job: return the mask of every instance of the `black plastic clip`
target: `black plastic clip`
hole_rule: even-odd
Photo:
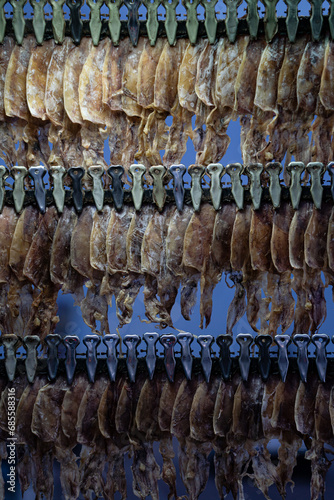
[[[334,162],[330,162],[327,167],[327,171],[329,172],[331,179],[331,193],[333,201],[334,199]]]
[[[143,338],[147,345],[147,350],[145,359],[150,379],[151,380],[152,380],[154,375],[156,363],[156,344],[159,338],[159,334],[155,332],[150,333],[150,332],[143,334]]]
[[[34,182],[34,190],[35,198],[41,213],[45,213],[46,209],[46,191],[43,179],[48,170],[43,166],[38,166],[34,167],[29,167],[29,174]]]
[[[125,335],[123,339],[123,343],[127,346],[127,358],[126,362],[130,381],[133,383],[135,382],[136,373],[138,361],[137,358],[137,348],[140,342],[140,337],[137,335]]]
[[[182,164],[177,165],[172,165],[169,169],[169,173],[173,176],[174,182],[173,189],[174,197],[177,209],[180,213],[183,209],[184,201],[184,196],[185,192],[184,187],[183,177],[186,171],[186,167]]]
[[[82,23],[80,10],[82,6],[82,0],[66,0],[66,4],[70,10],[70,28],[73,40],[75,44],[79,44],[81,40],[83,23]]]
[[[240,346],[239,365],[240,370],[243,381],[247,381],[249,373],[250,365],[250,347],[253,342],[253,338],[251,334],[237,334],[236,340]]]
[[[37,349],[40,343],[40,338],[36,335],[26,335],[23,340],[24,346],[26,350],[26,354],[25,365],[27,378],[30,383],[33,383],[37,367]]]
[[[283,334],[279,334],[281,335],[276,335],[274,340],[278,347],[278,365],[282,381],[285,382],[288,371],[289,361],[287,349],[290,343],[291,343],[291,339],[289,335]]]
[[[66,348],[66,358],[65,362],[66,372],[68,384],[71,384],[73,380],[76,366],[76,349],[80,343],[79,337],[75,336],[71,336],[69,335],[64,337],[63,341]]]
[[[139,35],[139,14],[138,10],[141,2],[140,0],[133,0],[131,1],[127,0],[123,0],[124,5],[128,8],[128,22],[127,24],[129,36],[133,46],[137,46]]]
[[[5,334],[0,337],[3,347],[4,345],[5,362],[5,366],[7,374],[9,381],[13,381],[15,376],[17,360],[16,359],[16,351],[19,346],[20,342],[19,338],[13,334]]]
[[[72,186],[73,194],[72,192],[73,201],[76,211],[80,213],[83,208],[83,198],[82,179],[85,173],[85,169],[82,167],[70,167],[67,174],[71,177],[72,181]]]
[[[118,334],[109,334],[102,339],[107,348],[107,365],[110,379],[113,383],[116,379],[117,367],[118,363],[117,352],[116,348],[120,340]]]
[[[45,337],[45,342],[48,348],[47,357],[47,363],[49,379],[52,381],[55,380],[57,373],[59,364],[58,351],[58,347],[62,339],[60,335],[56,334],[50,334]]]
[[[327,364],[326,347],[330,340],[328,335],[324,334],[314,334],[311,339],[312,343],[316,346],[316,364],[319,377],[321,382],[325,383],[326,379]]]
[[[169,381],[172,382],[174,381],[174,376],[176,364],[174,352],[174,348],[177,340],[175,335],[171,334],[165,334],[160,337],[160,342],[164,348],[164,361],[165,367]]]
[[[117,210],[122,210],[124,196],[123,185],[121,178],[122,178],[124,172],[124,168],[120,165],[116,165],[114,166],[110,166],[107,171],[112,180],[112,187],[111,191],[114,204]]]
[[[255,338],[255,342],[259,349],[259,367],[262,378],[265,382],[269,376],[271,363],[269,349],[272,343],[272,337],[267,334],[260,334]]]
[[[297,362],[301,379],[305,384],[307,380],[307,375],[309,363],[308,356],[308,346],[310,342],[310,337],[306,334],[298,334],[293,337],[293,341],[297,347]]]
[[[203,372],[207,383],[209,383],[212,368],[211,347],[213,340],[213,335],[200,335],[197,339],[197,341],[201,347],[201,363]]]
[[[191,380],[193,358],[190,347],[190,346],[193,341],[193,335],[188,332],[183,332],[178,334],[177,340],[181,346],[181,360],[184,372],[187,380]]]
[[[217,337],[216,342],[220,349],[220,353],[219,360],[223,378],[226,382],[229,379],[231,371],[232,363],[230,349],[230,347],[233,341],[232,335],[226,334],[222,334]]]
[[[89,381],[94,384],[95,379],[95,375],[97,367],[97,348],[100,343],[100,338],[96,335],[91,334],[84,337],[83,342],[87,349],[86,360],[86,364],[88,375]]]

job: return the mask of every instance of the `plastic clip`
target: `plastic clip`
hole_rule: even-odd
[[[193,341],[193,335],[188,332],[183,332],[178,334],[177,339],[181,347],[181,360],[184,372],[187,380],[191,380],[193,358],[190,347],[190,346]]]
[[[281,335],[276,335],[274,340],[278,347],[278,365],[281,377],[282,382],[285,382],[288,371],[289,363],[288,353],[287,349],[290,343],[291,343],[291,339],[289,335],[279,334]]]
[[[110,166],[107,171],[112,180],[112,187],[111,191],[114,204],[117,210],[122,210],[124,196],[123,185],[121,178],[122,178],[124,172],[124,168],[118,164],[114,166]]]
[[[73,201],[76,211],[79,213],[83,210],[83,197],[82,180],[84,176],[85,171],[83,167],[70,167],[67,174],[71,177],[72,181],[72,193]]]
[[[186,171],[186,167],[182,164],[177,165],[172,165],[169,170],[170,173],[173,177],[174,182],[173,185],[173,189],[174,197],[177,209],[180,213],[183,209],[184,201],[184,186],[183,177]]]
[[[163,180],[166,175],[167,171],[166,167],[160,165],[156,166],[150,167],[149,172],[150,176],[153,178],[153,190],[152,195],[153,201],[157,206],[160,212],[163,208],[165,203],[166,197],[166,190],[164,186]]]
[[[293,208],[296,210],[298,209],[301,197],[302,192],[301,181],[301,175],[305,169],[304,163],[300,162],[290,162],[288,166],[287,165],[287,170],[291,176],[290,191],[290,195]]]
[[[104,199],[104,192],[102,180],[102,177],[104,173],[104,168],[100,165],[95,165],[97,166],[92,166],[88,168],[88,172],[89,176],[93,179],[93,192],[92,192],[96,208],[98,211],[102,211],[103,207]]]
[[[11,170],[11,174],[13,175],[14,179],[13,195],[14,205],[16,212],[18,213],[22,210],[24,202],[25,197],[24,182],[24,178],[28,175],[28,170],[23,166],[14,166]]]
[[[82,28],[83,24],[81,18],[80,10],[82,6],[82,0],[66,0],[66,4],[70,10],[70,28],[73,40],[75,44],[79,44],[81,40],[82,32]]]
[[[308,356],[308,346],[310,342],[310,337],[306,334],[298,334],[293,337],[293,341],[297,347],[297,362],[301,379],[305,384],[307,381],[307,375],[309,363]]]
[[[130,175],[132,176],[133,182],[132,190],[131,190],[134,206],[136,210],[140,210],[142,203],[144,191],[143,186],[143,176],[146,171],[145,165],[139,164],[134,164],[130,166],[129,171]]]
[[[88,378],[91,383],[94,383],[97,366],[97,348],[100,343],[100,338],[96,335],[86,335],[83,340],[83,342],[87,349],[86,361],[86,365],[88,374]]]
[[[9,381],[13,381],[15,376],[17,360],[16,359],[16,351],[19,346],[20,342],[19,338],[15,335],[11,334],[5,334],[0,337],[3,347],[4,345],[5,362],[5,366],[7,374]]]
[[[210,194],[213,206],[215,210],[219,210],[221,202],[222,190],[221,179],[224,174],[225,170],[223,166],[218,163],[213,164],[209,164],[207,167],[207,171],[211,181],[210,184]]]
[[[231,370],[232,366],[232,362],[231,358],[230,347],[233,341],[232,335],[226,334],[222,334],[217,337],[216,342],[220,349],[220,354],[219,358],[220,366],[224,380],[227,381],[230,377]]]
[[[143,334],[143,338],[147,345],[147,350],[145,359],[150,379],[151,380],[152,380],[154,375],[156,363],[157,356],[156,355],[156,344],[159,338],[159,334],[155,332],[150,333],[150,332]]]
[[[239,365],[240,370],[243,381],[247,381],[249,373],[250,365],[250,347],[253,342],[253,338],[251,334],[237,334],[236,340],[240,346]]]
[[[200,335],[197,339],[197,341],[201,347],[201,363],[206,382],[209,383],[211,374],[212,366],[211,350],[211,346],[213,342],[213,335]]]
[[[328,335],[324,334],[314,334],[311,339],[312,343],[316,346],[316,364],[319,377],[321,382],[325,383],[326,379],[327,364],[326,347],[330,340]]]
[[[270,178],[269,191],[272,202],[274,208],[278,208],[280,205],[281,191],[281,187],[280,180],[279,176],[282,170],[282,165],[278,162],[267,163],[265,170],[268,173]]]
[[[260,334],[255,338],[255,342],[259,349],[259,367],[262,378],[266,382],[269,376],[271,363],[269,349],[272,343],[272,337],[267,334]]]
[[[52,381],[56,378],[59,365],[58,351],[58,347],[62,339],[60,335],[56,334],[50,334],[45,337],[45,342],[48,348],[47,357],[47,363],[49,379]]]
[[[67,379],[69,385],[72,384],[73,379],[77,362],[76,361],[76,349],[80,343],[79,337],[75,336],[71,336],[69,335],[64,337],[63,341],[66,348],[66,359],[65,363]]]
[[[174,352],[174,348],[176,343],[176,339],[175,335],[171,334],[165,334],[160,337],[160,342],[164,348],[164,362],[168,378],[170,382],[174,382],[174,376],[176,364]]]
[[[41,213],[45,213],[46,209],[46,191],[43,179],[47,172],[46,168],[43,166],[39,166],[35,167],[29,167],[29,174],[34,181],[34,190],[35,198]]]
[[[244,203],[244,189],[242,185],[240,177],[243,171],[243,166],[239,163],[234,163],[226,166],[226,172],[230,177],[232,186],[231,190],[238,209],[243,209]]]
[[[311,162],[307,164],[306,169],[311,175],[311,189],[310,189],[314,204],[317,209],[321,209],[322,199],[323,194],[322,177],[325,170],[324,165],[319,162]]]
[[[63,184],[63,179],[66,173],[65,167],[61,166],[52,166],[50,169],[50,174],[53,180],[53,192],[52,192],[56,207],[59,213],[62,213],[63,211],[65,200],[65,190]]]
[[[33,383],[35,377],[37,366],[37,349],[40,343],[40,338],[36,335],[26,335],[23,340],[24,346],[26,350],[26,354],[25,365],[27,378],[30,383]]]
[[[206,169],[202,166],[196,165],[192,165],[188,167],[188,172],[192,178],[191,185],[191,190],[190,190],[193,207],[195,211],[199,211],[200,209],[202,194],[202,188],[201,183]]]
[[[123,339],[123,343],[127,346],[127,358],[126,362],[130,381],[133,383],[135,382],[136,373],[138,361],[137,358],[137,348],[140,342],[140,337],[137,335],[125,335]]]
[[[109,376],[111,381],[114,382],[116,378],[118,361],[116,348],[120,340],[118,334],[110,334],[103,337],[102,341],[106,345],[107,349],[107,364]]]
[[[252,200],[254,210],[259,210],[261,203],[262,192],[261,179],[261,175],[263,171],[263,165],[259,163],[255,163],[249,165],[246,169],[246,173],[248,174],[250,181],[250,192]]]
[[[141,0],[123,0],[124,5],[128,8],[128,21],[127,23],[129,36],[133,46],[137,46],[139,35],[139,14],[138,10],[141,2]]]

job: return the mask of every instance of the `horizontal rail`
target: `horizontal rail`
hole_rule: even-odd
[[[101,37],[110,36],[114,44],[118,44],[121,37],[128,35],[135,46],[140,35],[147,35],[152,46],[158,37],[167,36],[169,42],[172,46],[178,37],[185,36],[194,44],[199,36],[206,36],[212,44],[220,36],[227,36],[232,43],[239,32],[247,32],[254,38],[263,33],[270,42],[277,32],[287,34],[290,41],[294,42],[298,32],[311,32],[314,40],[319,40],[324,31],[329,31],[332,38],[334,37],[334,9],[331,1],[328,17],[323,15],[323,7],[327,6],[325,1],[310,0],[310,18],[298,16],[298,6],[301,0],[286,0],[287,8],[287,16],[282,18],[277,17],[276,1],[270,0],[246,0],[246,19],[242,19],[243,12],[239,14],[240,0],[219,1],[198,0],[191,2],[186,0],[169,2],[168,0],[137,0],[97,1],[67,0],[65,13],[65,0],[38,1],[32,0],[28,3],[22,0],[11,0],[0,4],[0,44],[3,40],[5,35],[13,33],[18,44],[22,43],[25,33],[35,33],[37,43],[41,44],[45,38],[53,37],[57,43],[62,43],[66,35],[70,35],[76,44],[80,43],[82,36],[90,35],[97,46]],[[181,8],[185,14],[186,20],[179,21],[176,9]],[[127,21],[121,20],[121,7],[127,8]],[[201,21],[198,9],[200,4],[205,11]],[[260,5],[264,10],[264,19],[260,18],[259,13]],[[224,21],[218,18],[221,11],[226,12]],[[107,14],[101,14],[101,8],[105,5],[107,9]],[[159,15],[165,12],[165,19],[159,22]],[[52,19],[50,20],[51,13],[44,10],[47,5],[52,13]],[[6,11],[10,3],[13,12]],[[65,19],[69,10],[69,20]],[[90,20],[83,20],[86,16]]]
[[[331,338],[325,334],[315,334],[311,337],[305,334],[298,334],[292,338],[288,335],[276,335],[274,341],[277,347],[277,353],[270,352],[274,340],[268,334],[259,334],[254,338],[250,333],[236,335],[236,340],[240,347],[239,355],[233,354],[230,349],[233,342],[232,335],[224,334],[215,338],[211,335],[200,335],[196,339],[201,349],[200,358],[196,363],[209,383],[214,362],[218,366],[223,379],[228,380],[238,365],[242,380],[247,381],[251,368],[256,360],[258,369],[264,381],[268,379],[273,363],[280,374],[282,380],[285,381],[288,371],[291,358],[288,351],[289,345],[293,342],[297,348],[297,364],[301,380],[306,382],[310,363],[308,347],[311,342],[315,347],[315,363],[320,381],[325,382],[328,362],[326,348]],[[107,370],[111,381],[116,381],[119,360],[125,360],[117,349],[121,341],[127,350],[125,361],[128,376],[131,382],[135,382],[139,362],[143,362],[148,376],[152,379],[160,358],[157,354],[157,341],[164,347],[164,366],[169,380],[173,382],[177,366],[182,366],[186,378],[190,380],[193,373],[193,363],[196,359],[192,353],[191,345],[195,337],[190,333],[184,332],[177,335],[152,333],[148,332],[142,338],[138,335],[125,335],[122,339],[116,334],[106,335],[102,340],[107,349],[103,359],[97,349],[101,341],[99,335],[86,335],[83,339],[83,343],[86,347],[85,366],[89,381],[94,382],[98,366],[104,363],[104,370]],[[7,376],[10,381],[14,380],[17,369],[17,350],[22,344],[26,351],[26,357],[24,361],[26,374],[30,383],[34,381],[38,367],[44,367],[50,380],[56,379],[60,364],[64,364],[68,384],[72,383],[79,359],[76,350],[80,343],[80,338],[70,335],[63,337],[57,334],[49,334],[42,345],[47,349],[47,358],[38,357],[37,350],[41,342],[39,336],[27,335],[22,339],[13,334],[0,336],[0,341],[4,348],[5,359],[4,363]],[[138,357],[138,348],[143,341],[146,346],[146,355],[144,359]],[[219,349],[219,359],[212,357],[212,346],[215,341]],[[66,350],[65,360],[60,359],[59,348],[63,344]],[[174,355],[177,342],[181,347],[181,354],[179,358]],[[258,354],[251,354],[251,347],[258,347]],[[334,344],[334,335],[331,340]]]
[[[279,163],[268,163],[265,168],[259,163],[250,165],[244,169],[240,163],[230,164],[226,168],[219,164],[211,164],[206,168],[199,166],[192,166],[187,170],[191,177],[191,189],[185,188],[184,177],[186,170],[185,165],[174,165],[168,170],[161,166],[149,168],[153,180],[151,189],[144,189],[144,177],[146,170],[143,165],[132,165],[128,171],[133,180],[130,189],[125,189],[121,178],[125,170],[120,166],[112,166],[107,170],[112,182],[112,189],[104,189],[107,174],[102,166],[89,167],[88,172],[93,182],[93,190],[84,190],[82,184],[85,173],[84,167],[73,167],[66,172],[63,167],[50,167],[50,181],[53,189],[46,190],[44,180],[47,170],[44,166],[32,167],[28,170],[35,186],[33,190],[24,188],[24,177],[28,175],[26,167],[13,167],[11,174],[4,167],[0,167],[0,212],[5,204],[14,206],[19,213],[25,205],[36,204],[41,212],[45,212],[47,206],[55,204],[61,214],[65,204],[73,204],[78,213],[82,211],[84,204],[94,203],[98,211],[102,210],[104,205],[112,203],[119,210],[126,204],[132,203],[137,210],[141,209],[143,203],[155,203],[160,211],[168,203],[175,203],[178,210],[182,211],[184,204],[192,204],[195,211],[199,210],[202,202],[210,202],[217,211],[224,202],[235,202],[238,209],[242,209],[245,203],[251,202],[255,210],[260,208],[262,202],[271,202],[276,209],[282,201],[291,201],[293,208],[297,210],[301,199],[313,201],[316,208],[321,209],[322,203],[334,200],[334,163],[330,163],[327,168],[331,178],[331,185],[324,185],[323,178],[325,168],[321,163],[315,162],[309,163],[306,167],[300,162],[291,162],[287,169],[290,174],[290,186],[284,186],[280,177],[281,167]],[[165,185],[167,173],[172,179],[174,188],[168,189]],[[64,175],[69,175],[72,179],[70,188],[65,189]],[[204,173],[210,178],[210,188],[204,188],[203,184]],[[229,178],[230,187],[223,187],[222,177],[226,174]],[[310,178],[310,186],[306,185],[302,175],[305,170]],[[248,176],[248,184],[244,185],[241,178],[242,173]],[[7,181],[11,175],[11,182]]]

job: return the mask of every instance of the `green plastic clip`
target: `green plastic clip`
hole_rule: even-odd
[[[36,335],[26,335],[23,340],[25,349],[26,349],[26,354],[25,365],[27,378],[30,383],[34,382],[37,366],[37,349],[40,343],[40,338]]]
[[[196,44],[199,24],[197,16],[197,8],[201,0],[182,0],[183,5],[186,9],[187,13],[186,27],[190,43],[192,44]]]
[[[323,194],[322,177],[325,171],[325,168],[323,164],[319,162],[311,162],[307,164],[306,169],[311,175],[311,189],[310,189],[314,204],[317,209],[321,209],[322,199]]]
[[[65,37],[65,22],[63,10],[63,6],[66,0],[49,0],[53,10],[52,21],[52,26],[54,38],[56,44],[61,44]]]
[[[23,166],[15,166],[11,168],[11,173],[14,178],[13,197],[15,210],[18,214],[21,211],[23,206],[25,197],[24,182],[24,178],[27,176],[28,172],[27,168]]]
[[[24,36],[25,26],[25,22],[23,9],[28,0],[9,0],[13,8],[13,17],[12,21],[15,37],[18,45],[22,45],[23,40]]]
[[[278,30],[278,22],[276,12],[276,7],[278,0],[261,0],[265,7],[264,28],[265,26],[265,39],[269,42],[273,39]]]
[[[5,355],[5,366],[8,378],[9,381],[13,381],[15,376],[17,360],[16,359],[16,351],[19,346],[21,342],[17,336],[13,334],[4,334],[6,335],[1,335],[0,340],[4,347]]]
[[[334,39],[334,0],[329,0],[330,6],[328,18],[329,26],[330,28],[331,38]]]
[[[295,41],[298,27],[299,23],[298,10],[298,6],[301,0],[284,0],[286,4],[288,7],[287,11],[286,24],[289,41],[293,43]]]
[[[205,19],[204,23],[209,42],[210,44],[214,44],[216,40],[217,22],[216,16],[215,7],[218,1],[219,0],[211,0],[213,1],[206,0],[202,0],[201,3],[205,9]]]
[[[152,195],[153,197],[153,201],[157,206],[160,212],[163,208],[165,203],[166,197],[166,191],[164,185],[163,180],[166,175],[167,169],[163,165],[154,166],[150,167],[149,172],[150,175],[153,179],[153,191]]]
[[[287,170],[290,174],[291,178],[290,187],[290,195],[293,208],[296,210],[298,209],[302,192],[301,181],[301,175],[305,169],[304,163],[300,162],[290,162],[288,166],[287,165]]]
[[[230,176],[231,180],[232,188],[231,188],[234,199],[238,208],[239,209],[243,209],[244,203],[244,189],[242,185],[241,179],[241,175],[243,171],[243,166],[239,163],[234,163],[226,166],[226,173]]]
[[[100,14],[100,10],[105,0],[87,0],[87,4],[90,9],[90,20],[89,24],[91,36],[94,46],[97,46],[99,43],[102,26],[102,23]]]
[[[188,168],[188,172],[192,178],[191,187],[191,196],[193,207],[195,211],[199,211],[201,203],[202,193],[202,189],[201,182],[205,172],[205,167],[198,165],[190,165]]]
[[[104,197],[104,192],[102,180],[102,177],[104,173],[104,168],[101,165],[91,166],[87,170],[89,175],[93,180],[93,196],[96,207],[99,212],[103,209]]]
[[[151,46],[155,45],[158,33],[159,24],[157,10],[161,2],[156,0],[152,2],[149,0],[144,0],[142,2],[147,9],[147,18],[146,25],[147,33]]]
[[[208,174],[210,177],[210,194],[213,206],[217,211],[220,208],[222,192],[221,179],[224,174],[224,167],[219,163],[208,164],[207,169]]]
[[[129,172],[132,177],[133,181],[132,191],[131,189],[134,206],[136,210],[140,210],[142,203],[143,195],[144,191],[143,186],[143,176],[146,171],[145,165],[140,164],[134,164],[129,167]]]
[[[46,3],[46,0],[29,0],[32,6],[34,11],[33,16],[33,27],[37,43],[37,44],[41,45],[43,42],[46,23],[45,18],[44,7]]]
[[[62,166],[51,166],[50,169],[50,174],[53,180],[53,192],[52,192],[56,207],[59,213],[62,213],[63,211],[65,200],[65,191],[63,185],[63,179],[66,173],[66,169]]]
[[[6,167],[1,165],[0,168],[0,213],[2,212],[4,201],[5,196],[4,181],[7,176],[8,176],[8,172],[6,168]]]
[[[313,40],[318,41],[320,38],[323,22],[323,13],[322,15],[323,0],[309,0],[309,3],[310,1],[312,7],[312,11],[311,15],[310,22],[312,33]]]
[[[2,44],[4,39],[6,28],[6,19],[4,10],[4,6],[7,2],[7,0],[0,0],[0,44]]]
[[[237,9],[241,4],[243,0],[224,0],[227,9],[226,14],[226,18],[225,22],[227,35],[230,42],[234,43],[237,34],[238,20],[238,16]]]
[[[254,210],[258,210],[260,207],[262,194],[261,175],[263,171],[263,165],[260,163],[253,163],[246,167],[246,173],[248,174],[250,181],[250,192],[252,200]]]
[[[280,180],[279,176],[282,170],[282,165],[278,162],[271,162],[267,164],[265,170],[269,175],[270,179],[269,190],[270,195],[274,208],[278,208],[280,205],[281,191],[281,187]]]
[[[248,6],[247,11],[247,20],[249,31],[250,36],[251,38],[255,38],[257,37],[259,22],[259,17],[257,5],[257,0],[246,0]]]
[[[168,41],[171,46],[175,45],[176,41],[177,24],[176,15],[176,8],[180,0],[172,0],[170,4],[168,0],[163,0],[162,3],[166,10],[165,29]]]
[[[106,0],[105,3],[109,9],[109,20],[108,25],[111,38],[114,46],[118,46],[119,42],[121,27],[120,15],[119,10],[122,4],[122,0]]]

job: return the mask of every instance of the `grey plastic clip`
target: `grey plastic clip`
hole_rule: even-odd
[[[226,172],[230,177],[232,186],[231,190],[238,209],[243,209],[244,203],[244,189],[242,185],[240,177],[243,171],[243,166],[239,163],[234,163],[226,166]]]
[[[48,348],[47,357],[47,363],[49,379],[52,381],[56,378],[59,365],[58,351],[58,347],[62,339],[60,335],[56,334],[50,334],[45,337],[45,342]]]
[[[94,383],[97,366],[97,348],[100,343],[100,338],[96,335],[91,334],[84,337],[83,342],[87,349],[86,360],[86,365],[88,374],[88,378],[91,383]]]
[[[272,337],[267,334],[260,334],[255,338],[255,342],[259,349],[259,367],[262,378],[266,382],[269,376],[271,363],[269,349],[272,343]]]
[[[188,172],[191,176],[192,179],[191,184],[191,190],[190,190],[193,207],[195,211],[199,211],[201,203],[202,193],[202,188],[201,184],[202,180],[205,170],[203,166],[195,165],[190,165],[188,168]]]
[[[171,334],[165,334],[160,337],[160,342],[164,348],[164,361],[165,367],[169,381],[172,382],[174,381],[174,376],[176,364],[174,353],[174,347],[176,343],[176,339],[175,335]]]
[[[327,364],[326,347],[330,340],[328,335],[324,334],[314,334],[311,339],[312,343],[316,346],[316,364],[319,377],[320,381],[325,383],[326,379]]]
[[[76,349],[80,343],[79,337],[69,335],[64,337],[63,341],[66,348],[66,358],[65,362],[66,372],[68,384],[72,384],[74,376],[76,365]]]
[[[53,192],[52,192],[56,207],[59,213],[62,213],[63,211],[65,200],[65,190],[63,184],[63,179],[66,173],[65,167],[61,166],[51,166],[50,169],[50,174],[53,180]]]
[[[287,167],[287,171],[291,174],[290,191],[290,195],[293,208],[296,210],[298,209],[302,192],[301,181],[301,175],[305,168],[304,163],[300,162],[290,162]]]
[[[83,195],[84,195],[82,187],[82,180],[86,170],[82,167],[72,167],[68,169],[68,174],[72,180],[72,197],[75,208],[78,213],[82,212],[83,206]]]
[[[118,334],[110,334],[105,336],[102,340],[105,345],[106,345],[107,349],[107,365],[110,379],[113,383],[116,378],[118,361],[116,348],[120,340]]]
[[[278,208],[280,205],[281,191],[281,187],[280,180],[279,176],[282,170],[282,165],[278,162],[271,162],[267,164],[265,169],[270,178],[269,191],[272,202],[274,208]]]
[[[333,201],[334,201],[334,162],[330,162],[327,167],[327,171],[329,172],[331,179],[331,193]],[[334,12],[334,9],[333,10]]]
[[[197,341],[201,347],[201,363],[203,372],[207,383],[209,383],[211,374],[212,366],[211,350],[211,346],[213,342],[213,335],[200,335],[197,339]]]
[[[173,188],[174,197],[177,209],[180,213],[183,209],[184,201],[184,186],[183,177],[186,171],[186,167],[182,164],[177,165],[172,165],[169,170],[174,179]]]
[[[3,347],[4,345],[5,362],[5,366],[7,374],[9,381],[13,381],[15,376],[17,360],[16,359],[16,351],[19,346],[20,342],[19,338],[15,335],[11,334],[5,334],[0,337]]]
[[[324,165],[319,162],[311,162],[307,164],[306,169],[311,175],[311,189],[310,189],[314,204],[317,209],[321,209],[322,199],[323,194],[322,177],[325,170]]]
[[[220,349],[220,356],[219,360],[223,378],[226,382],[229,379],[231,371],[232,363],[230,349],[233,339],[232,335],[226,334],[222,334],[217,337],[216,342]]]
[[[121,210],[123,205],[124,194],[122,181],[121,179],[124,172],[124,168],[120,165],[114,165],[109,167],[108,171],[107,171],[112,180],[112,186],[111,191],[115,207],[117,210]]]
[[[96,208],[99,212],[103,209],[104,197],[104,192],[102,180],[102,177],[104,173],[104,168],[101,165],[89,166],[88,171],[89,176],[93,179],[93,192],[92,192]]]
[[[18,214],[22,210],[24,202],[25,197],[24,182],[24,178],[27,176],[28,172],[27,168],[23,166],[15,166],[11,168],[11,173],[14,178],[13,197],[15,210]]]
[[[46,207],[46,191],[43,179],[48,170],[43,166],[38,166],[34,167],[29,167],[29,174],[34,181],[34,192],[36,201],[38,206],[41,213],[45,213]]]
[[[140,164],[134,164],[129,167],[129,172],[132,176],[133,182],[132,190],[131,190],[134,206],[136,210],[140,210],[142,203],[144,191],[143,186],[143,176],[146,171],[145,165]]]
[[[135,382],[136,373],[138,361],[137,358],[137,348],[140,342],[140,337],[137,335],[125,335],[122,342],[126,345],[127,349],[127,358],[126,362],[130,381],[133,383]]]
[[[293,337],[293,341],[297,347],[297,362],[301,379],[305,384],[307,380],[307,375],[309,363],[308,356],[308,346],[310,342],[310,337],[306,334],[298,334]]]
[[[2,212],[4,201],[5,196],[4,181],[8,174],[6,167],[0,165],[0,212]]]
[[[23,340],[24,346],[26,350],[26,358],[25,363],[26,373],[29,383],[33,383],[35,377],[37,366],[37,348],[40,343],[40,338],[36,335],[26,335]]]
[[[152,380],[154,375],[156,363],[157,356],[156,355],[156,344],[159,338],[159,334],[155,332],[150,333],[150,332],[143,334],[143,338],[147,345],[147,350],[145,359],[150,379],[151,380]]]
[[[254,210],[259,210],[261,203],[262,192],[261,179],[261,174],[263,171],[263,165],[259,163],[253,163],[246,167],[246,171],[249,177],[250,181],[250,192],[252,200]]]
[[[191,349],[190,346],[193,341],[193,335],[188,332],[183,332],[178,334],[177,339],[181,347],[181,360],[184,372],[187,380],[191,380],[192,369],[193,357],[191,353]]]
[[[215,210],[219,210],[221,202],[222,190],[221,179],[225,171],[223,165],[217,163],[207,165],[207,171],[211,181],[210,184],[210,194],[213,206]]]
[[[164,186],[163,180],[166,175],[167,169],[161,165],[150,167],[149,171],[150,175],[153,179],[153,188],[152,195],[153,201],[157,206],[160,212],[163,208],[165,203],[166,197],[166,190]]]
[[[289,335],[281,334],[280,335],[276,335],[274,340],[278,347],[278,365],[282,381],[285,382],[288,371],[289,363],[288,353],[287,349],[290,343],[291,343],[291,339]]]
[[[250,365],[250,347],[253,342],[253,338],[251,334],[237,334],[236,340],[240,346],[239,365],[240,370],[243,381],[247,381],[249,373]]]

